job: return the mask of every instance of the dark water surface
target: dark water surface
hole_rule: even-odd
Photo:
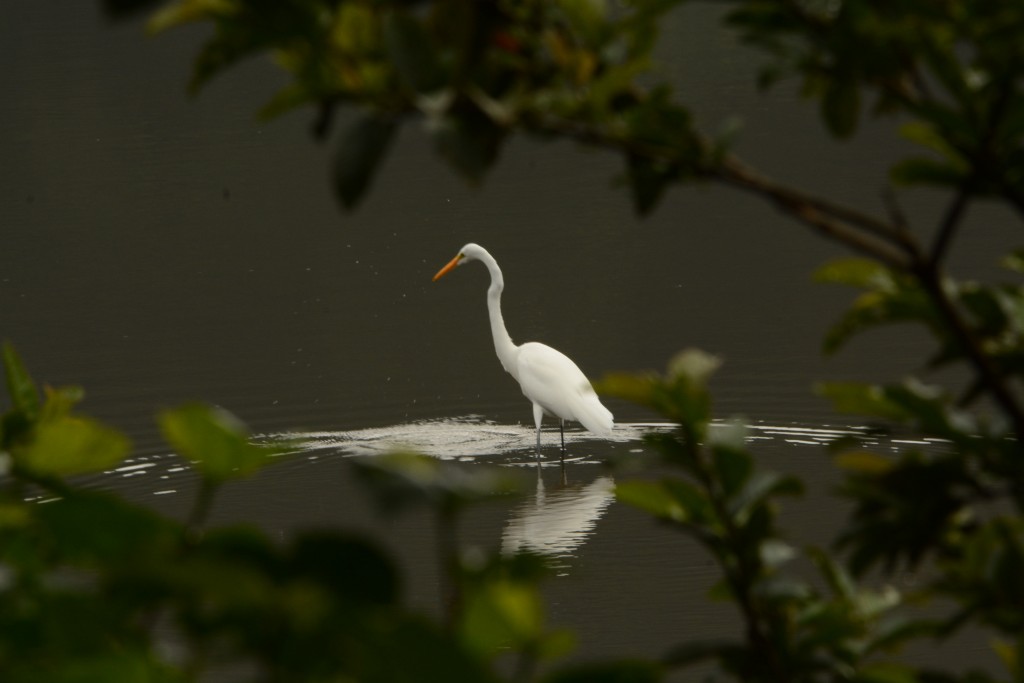
[[[14,341],[39,381],[85,385],[87,411],[127,431],[137,444],[134,459],[94,482],[175,515],[188,508],[195,482],[160,442],[152,417],[157,410],[199,397],[237,412],[259,435],[299,432],[301,451],[250,480],[229,487],[216,510],[216,521],[250,521],[283,535],[303,525],[336,525],[373,531],[403,559],[412,600],[436,608],[436,579],[428,519],[379,520],[350,474],[346,459],[400,444],[458,460],[524,467],[537,477],[537,490],[526,502],[484,508],[467,523],[466,541],[486,546],[533,547],[555,555],[560,574],[548,586],[553,621],[579,629],[581,655],[658,654],[673,642],[725,633],[735,625],[731,609],[703,599],[716,574],[700,550],[609,497],[614,478],[601,463],[624,454],[646,455],[638,438],[650,416],[626,404],[607,402],[622,427],[610,442],[573,432],[564,485],[559,467],[533,465],[531,408],[493,355],[485,308],[486,270],[474,264],[433,285],[429,278],[468,240],[483,244],[497,257],[505,273],[504,315],[513,340],[541,340],[569,353],[592,378],[614,370],[660,368],[681,347],[698,346],[725,358],[713,386],[718,415],[744,415],[761,457],[805,477],[812,493],[788,514],[797,543],[824,542],[842,521],[843,505],[828,495],[831,474],[823,444],[850,424],[810,391],[819,379],[882,379],[916,369],[930,350],[916,331],[897,330],[863,339],[834,360],[820,357],[819,339],[850,293],[808,284],[815,267],[845,252],[778,216],[760,201],[715,188],[675,189],[651,219],[636,219],[624,190],[610,182],[621,172],[618,159],[565,144],[515,140],[482,188],[469,189],[434,158],[427,135],[415,123],[404,130],[364,206],[353,215],[339,212],[328,185],[331,148],[310,141],[308,111],[264,125],[253,114],[282,81],[272,67],[257,60],[217,79],[194,101],[184,95],[190,60],[205,32],[195,28],[147,39],[139,25],[108,26],[98,14],[98,4],[7,0],[0,35],[9,55],[0,110],[0,337]],[[883,127],[869,129],[853,146],[829,142],[811,111],[784,89],[762,98],[752,92],[753,57],[718,28],[711,8],[697,7],[674,16],[662,49],[667,73],[710,127],[733,112],[745,118],[739,152],[784,180],[877,209],[886,164],[900,143]],[[961,274],[985,274],[1009,236],[998,229],[998,210],[972,213],[972,238],[955,264]],[[905,198],[910,215],[929,224],[943,209],[937,196],[916,192]],[[989,656],[970,643],[953,654],[959,662]]]

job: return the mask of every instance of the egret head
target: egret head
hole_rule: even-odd
[[[487,254],[486,250],[474,243],[468,243],[461,249],[456,256],[434,275],[433,281],[436,281],[458,266],[465,262],[481,259],[483,255]]]

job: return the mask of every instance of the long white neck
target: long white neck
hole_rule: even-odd
[[[491,282],[487,296],[490,324],[496,353],[505,370],[516,377],[515,357],[518,349],[511,339],[506,329],[501,310],[501,296],[504,286],[503,275],[495,259],[488,253],[484,252],[479,258],[487,268],[491,277]]]

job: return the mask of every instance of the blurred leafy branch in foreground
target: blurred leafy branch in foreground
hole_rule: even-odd
[[[455,530],[464,507],[513,487],[504,475],[467,472],[401,455],[362,466],[364,478],[388,508],[419,502],[435,513],[445,600],[442,620],[415,614],[402,604],[397,569],[373,543],[339,532],[307,532],[281,545],[248,528],[203,529],[222,482],[262,467],[270,453],[250,443],[235,419],[199,404],[164,413],[159,422],[172,448],[194,463],[203,484],[191,515],[178,523],[107,494],[79,489],[66,478],[111,467],[130,450],[125,437],[75,412],[77,388],[46,389],[43,399],[10,346],[3,353],[11,406],[0,422],[0,452],[6,471],[0,492],[0,666],[4,681],[194,680],[205,674],[264,680],[439,680],[650,681],[692,663],[714,661],[721,673],[743,681],[859,681],[880,683],[1024,680],[1024,474],[1022,470],[1024,289],[1016,282],[994,285],[953,280],[945,267],[970,205],[982,199],[1004,203],[1012,220],[1024,216],[1024,4],[985,0],[723,0],[723,20],[742,41],[765,54],[760,85],[795,78],[834,136],[853,139],[865,114],[896,121],[912,149],[889,169],[893,186],[926,185],[946,193],[945,208],[935,225],[912,224],[890,191],[881,216],[776,182],[732,153],[730,136],[699,131],[681,97],[651,71],[659,24],[668,12],[686,11],[683,0],[424,1],[328,0],[177,0],[156,11],[149,24],[156,31],[195,21],[213,28],[195,63],[192,90],[249,55],[269,55],[293,80],[267,103],[265,116],[312,104],[317,137],[329,136],[337,107],[355,107],[361,114],[339,140],[333,176],[340,201],[351,208],[365,195],[402,122],[424,120],[440,154],[468,180],[481,180],[513,133],[569,140],[621,154],[634,205],[647,213],[675,183],[717,182],[762,197],[796,221],[847,246],[861,257],[824,265],[817,277],[862,291],[825,337],[825,351],[837,351],[854,335],[888,323],[920,324],[938,344],[927,366],[962,365],[970,380],[953,391],[912,379],[887,385],[825,384],[819,389],[838,409],[869,416],[883,428],[929,438],[941,447],[880,453],[848,439],[834,446],[851,512],[832,549],[800,548],[778,527],[777,506],[803,489],[798,477],[760,470],[738,424],[713,425],[706,379],[717,363],[700,352],[685,352],[662,375],[610,376],[602,389],[652,409],[678,427],[648,439],[676,475],[621,483],[617,495],[702,544],[723,576],[711,595],[734,602],[744,625],[737,638],[714,642],[686,639],[660,660],[558,664],[572,638],[546,626],[537,583],[544,569],[534,557],[464,557]],[[899,647],[913,640],[946,638],[967,628],[988,633],[1005,671],[937,671],[900,660]],[[151,0],[105,0],[112,17],[155,7]],[[905,570],[918,576],[912,595],[886,585]],[[1003,263],[1019,282],[1024,255],[1014,252]],[[28,491],[42,491],[53,503],[26,504]]]

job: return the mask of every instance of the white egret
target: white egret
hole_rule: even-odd
[[[610,435],[614,426],[612,414],[599,400],[591,384],[576,364],[564,354],[544,344],[529,342],[519,345],[514,344],[506,330],[501,310],[500,300],[504,285],[502,273],[495,259],[481,246],[470,242],[432,278],[436,281],[463,263],[476,260],[482,262],[488,269],[491,279],[487,300],[492,335],[496,353],[504,369],[518,381],[524,395],[532,402],[537,438],[537,453],[539,458],[542,417],[546,413],[559,419],[564,454],[564,420],[578,421],[591,432],[605,436]]]

